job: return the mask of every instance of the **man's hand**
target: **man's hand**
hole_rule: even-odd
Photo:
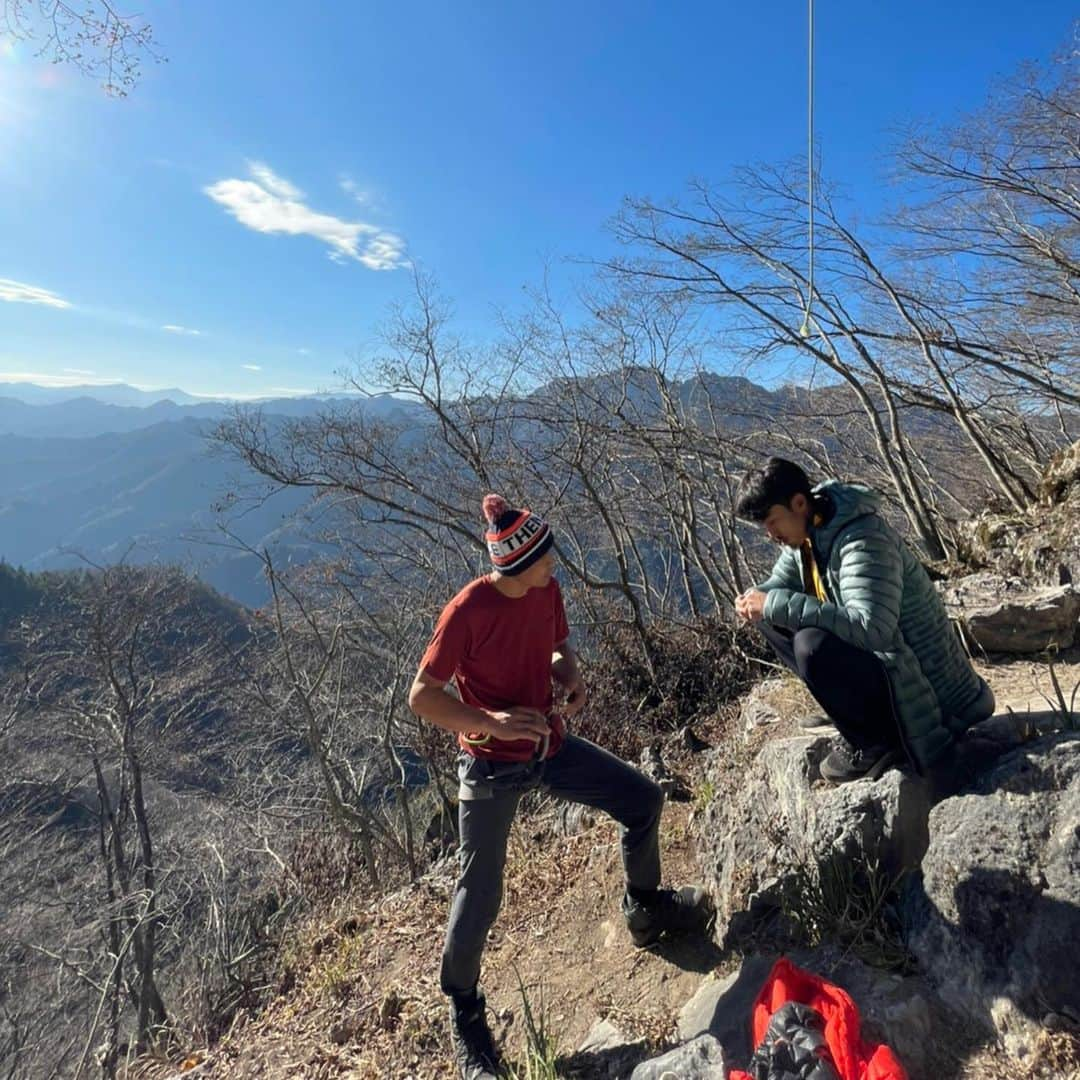
[[[580,678],[573,687],[567,688],[568,695],[565,701],[560,707],[559,711],[563,717],[568,719],[580,712],[587,702],[587,692],[583,682]]]
[[[766,593],[755,589],[751,589],[738,596],[735,601],[735,609],[738,616],[747,622],[757,622],[763,620],[765,603],[767,597]]]
[[[484,728],[484,732],[500,740],[530,739],[536,745],[551,731],[546,716],[539,710],[521,707],[516,707],[505,711],[487,711],[488,722]]]

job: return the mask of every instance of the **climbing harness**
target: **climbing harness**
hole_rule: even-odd
[[[799,330],[800,337],[807,340],[811,335],[811,312],[814,287],[814,114],[814,0],[808,0],[808,148],[807,152],[808,196],[808,283],[803,315],[803,320]]]

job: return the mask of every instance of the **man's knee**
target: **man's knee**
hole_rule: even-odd
[[[817,628],[805,628],[796,632],[793,639],[793,651],[798,672],[804,680],[812,680],[816,674],[820,674],[823,667],[829,662],[828,655],[828,633]]]

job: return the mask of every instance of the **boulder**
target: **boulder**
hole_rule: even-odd
[[[1068,648],[1073,644],[1080,615],[1080,593],[1073,585],[1031,586],[1018,578],[1009,578],[987,570],[946,583],[942,589],[942,596],[949,614],[961,623],[971,641],[985,652],[1033,653],[1053,648]]]
[[[710,1034],[704,1034],[659,1057],[641,1063],[632,1071],[631,1080],[722,1080],[726,1080],[727,1070],[722,1049],[718,1041]]]
[[[734,1067],[744,1068],[754,1050],[752,1043],[752,1006],[775,962],[776,956],[749,956],[728,976],[706,978],[697,992],[683,1007],[678,1016],[677,1029],[680,1040],[686,1042],[709,1033],[718,1041],[728,1062]]]
[[[1068,732],[1037,739],[1008,753],[966,793],[945,800],[932,810],[929,821],[930,842],[919,877],[912,878],[901,912],[908,947],[944,1001],[1002,1044],[1011,1056],[1022,1059],[1033,1055],[1042,1026],[1080,1025],[1080,969],[1075,946],[1080,940],[1080,733]]]
[[[614,1023],[605,1018],[595,1022],[575,1054],[558,1059],[559,1075],[570,1077],[586,1077],[590,1080],[625,1080],[648,1053],[645,1039],[628,1039]]]
[[[876,781],[862,780],[835,787],[819,781],[819,764],[835,743],[832,737],[810,735],[768,742],[758,754],[733,792],[722,751],[709,756],[705,788],[719,792],[695,817],[693,825],[701,873],[717,904],[717,939],[733,945],[766,916],[782,907],[782,896],[790,881],[824,864],[875,865],[890,876],[919,864],[928,842],[929,787],[918,778],[893,769]]]

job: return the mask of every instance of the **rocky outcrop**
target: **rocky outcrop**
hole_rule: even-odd
[[[930,845],[922,863],[921,879],[913,882],[902,914],[910,950],[944,1000],[1002,1042],[1011,1055],[1022,1059],[1033,1052],[1041,1028],[1080,1027],[1080,968],[1076,952],[1080,936],[1080,733],[1063,733],[1034,741],[1009,753],[967,793],[941,802],[929,816]]]
[[[930,806],[927,786],[917,778],[895,770],[878,779],[833,786],[820,782],[819,765],[834,743],[830,737],[804,736],[769,742],[756,757],[736,791],[712,801],[695,820],[696,842],[703,876],[717,903],[717,935],[731,943],[744,939],[761,921],[782,908],[789,880],[825,863],[843,861],[858,867],[873,863],[889,876],[918,865],[928,844],[927,821]],[[709,768],[717,774],[710,782],[714,790],[726,790],[725,759],[715,754]]]
[[[989,570],[950,581],[942,587],[942,596],[949,614],[960,623],[970,643],[986,653],[1034,653],[1070,647],[1074,642],[1080,617],[1080,589],[1072,585],[1032,586],[1017,578],[1008,578]]]
[[[727,945],[753,952],[782,947],[801,965],[826,975],[854,997],[874,1038],[892,1046],[916,1076],[935,1073],[927,1058],[948,1013],[1018,1059],[1037,1054],[1044,1031],[1080,1033],[1080,971],[1074,943],[1080,941],[1080,731],[1062,731],[1063,714],[1002,713],[972,728],[948,761],[944,777],[918,777],[894,769],[877,781],[860,781],[835,787],[820,782],[818,766],[833,742],[829,737],[809,735],[766,742],[732,787],[731,761],[714,752],[707,758],[707,789],[718,793],[693,820],[702,873],[718,904],[717,936]],[[900,894],[886,903],[888,930],[918,975],[903,978],[873,970],[849,954],[825,963],[819,950],[805,952],[808,907],[820,900],[808,886],[834,866],[856,875],[874,865],[891,877],[905,869]],[[679,1019],[683,1040],[707,1031],[718,1038],[729,1060],[738,1065],[748,1053],[745,1016],[770,967],[769,957],[759,955],[726,980],[708,983]],[[754,708],[767,712],[767,695]]]
[[[783,718],[775,703],[775,698],[783,683],[783,679],[774,677],[755,685],[743,700],[740,710],[740,726],[744,737],[748,737],[763,728],[767,728],[780,723]]]

